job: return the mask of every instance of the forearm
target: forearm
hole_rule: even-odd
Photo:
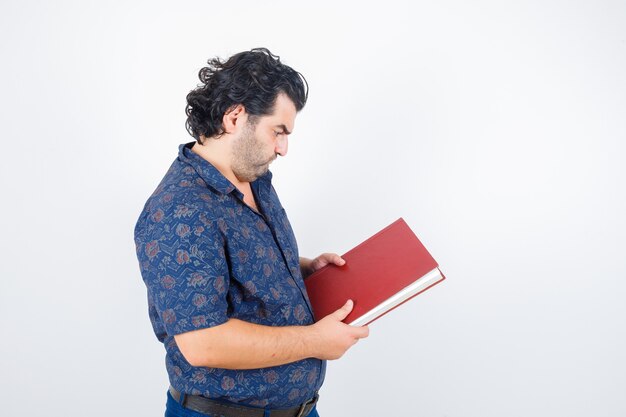
[[[275,366],[293,362],[315,356],[316,351],[312,326],[267,326],[255,324],[236,319],[231,319],[227,322],[216,327],[176,335],[175,339],[185,358],[194,366],[233,369],[254,369]]]

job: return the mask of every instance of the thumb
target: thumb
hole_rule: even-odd
[[[341,308],[337,310],[333,313],[334,317],[340,321],[344,319],[351,312],[353,308],[353,301],[349,299]]]

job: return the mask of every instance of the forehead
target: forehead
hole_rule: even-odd
[[[283,125],[290,131],[292,131],[297,113],[295,106],[291,99],[285,93],[279,93],[276,99],[273,113],[261,118],[262,123],[266,125],[278,126]]]

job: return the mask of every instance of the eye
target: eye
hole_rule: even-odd
[[[274,131],[276,137],[280,135],[282,132],[280,132]]]

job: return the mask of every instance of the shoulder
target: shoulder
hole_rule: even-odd
[[[174,162],[161,182],[146,202],[135,226],[135,239],[153,239],[155,234],[165,235],[180,232],[184,237],[186,229],[198,236],[214,231],[219,214],[219,196],[206,186],[204,182],[189,165]]]

